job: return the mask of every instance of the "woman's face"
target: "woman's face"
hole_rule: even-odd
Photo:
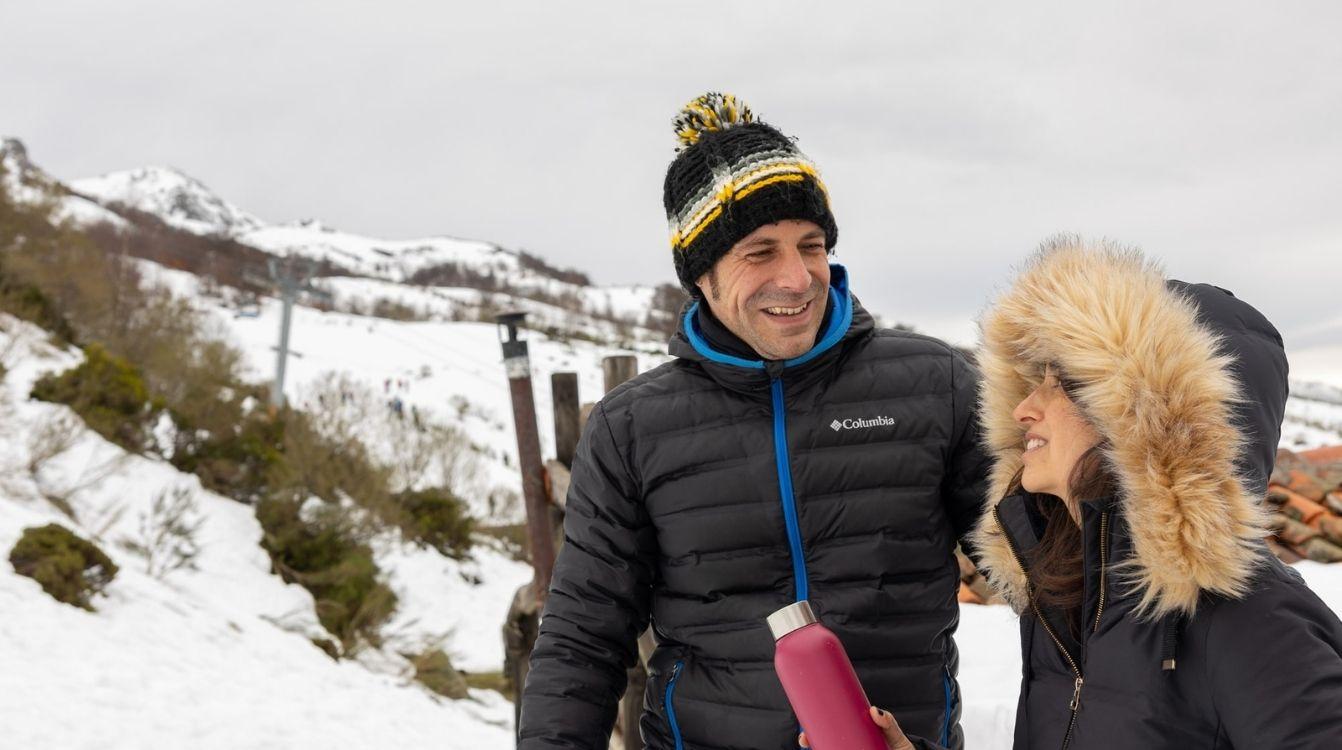
[[[1028,430],[1024,440],[1022,488],[1029,492],[1051,494],[1063,499],[1075,518],[1077,514],[1068,489],[1073,468],[1084,453],[1099,443],[1100,437],[1063,390],[1052,368],[1046,370],[1043,382],[1013,409],[1013,417]]]

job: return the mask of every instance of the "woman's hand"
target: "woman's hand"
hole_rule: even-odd
[[[871,719],[882,731],[888,750],[915,750],[913,744],[902,731],[891,714],[872,705],[869,710]],[[798,740],[801,747],[810,748],[805,732],[801,732]]]

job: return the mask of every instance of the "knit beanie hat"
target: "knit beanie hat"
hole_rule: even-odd
[[[837,241],[837,226],[830,209],[827,192],[814,164],[796,147],[792,140],[773,127],[757,120],[750,108],[730,94],[709,92],[687,104],[673,121],[680,144],[678,154],[667,170],[664,187],[664,204],[670,228],[675,267],[682,286],[694,297],[702,296],[695,282],[740,240],[762,226],[788,219],[813,221],[825,231],[827,249],[832,249]]]

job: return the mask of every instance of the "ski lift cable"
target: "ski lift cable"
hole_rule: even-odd
[[[456,362],[444,355],[439,353],[428,351],[419,344],[401,337],[384,331],[388,337],[415,351],[420,354],[447,366],[456,371],[467,374],[489,384],[491,388],[507,391],[506,387],[498,379],[489,377],[475,370],[460,368],[460,363]],[[471,357],[463,355],[465,359],[470,359],[478,363],[479,361]]]

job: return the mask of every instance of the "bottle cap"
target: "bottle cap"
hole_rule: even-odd
[[[802,600],[789,605],[778,610],[767,617],[767,623],[775,639],[779,639],[798,629],[818,622],[807,600]]]

